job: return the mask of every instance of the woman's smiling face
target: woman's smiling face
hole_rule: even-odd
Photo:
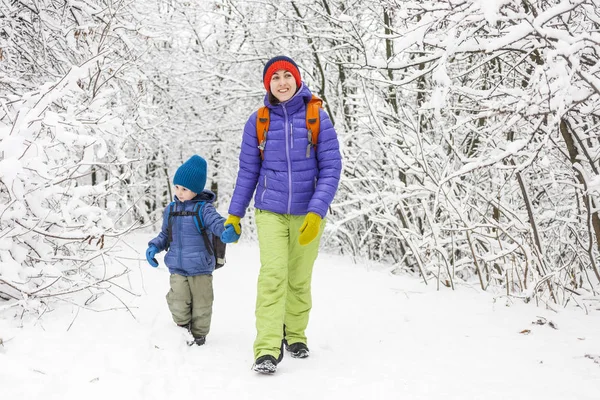
[[[270,91],[280,102],[284,102],[290,99],[296,92],[297,88],[296,81],[294,77],[290,71],[284,70],[283,69],[277,71],[272,75],[270,83]]]

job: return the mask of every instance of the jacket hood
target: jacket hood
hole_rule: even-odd
[[[285,105],[287,109],[298,107],[301,105],[307,104],[312,98],[312,93],[308,87],[302,81],[302,84],[295,94],[288,100],[282,103],[271,104],[269,100],[269,93],[267,92],[264,97],[264,105],[271,109],[276,109],[280,108],[280,105]]]
[[[207,189],[206,189],[199,193],[191,200],[189,201],[193,202],[197,202],[202,201],[210,203],[214,202],[216,198],[216,195],[211,191]],[[178,196],[174,196],[175,201],[182,203],[177,197]]]

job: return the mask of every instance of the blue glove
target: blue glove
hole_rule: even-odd
[[[158,261],[154,258],[157,252],[158,253],[159,252],[157,247],[154,245],[150,245],[147,250],[146,253],[146,258],[149,264],[153,267],[158,267]]]
[[[237,242],[241,236],[242,235],[237,233],[234,226],[229,224],[230,225],[226,225],[225,229],[221,235],[221,241],[224,243],[230,243]]]

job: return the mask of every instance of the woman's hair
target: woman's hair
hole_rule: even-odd
[[[268,99],[270,104],[275,105],[279,104],[281,102],[270,92],[272,91],[268,91]]]

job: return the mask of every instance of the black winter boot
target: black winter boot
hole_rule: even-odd
[[[310,355],[309,350],[306,344],[299,342],[288,345],[286,343],[286,350],[290,352],[290,355],[294,358],[306,358]]]
[[[274,356],[269,355],[265,355],[256,359],[255,363],[251,368],[256,372],[264,374],[274,374],[277,369],[277,361]]]
[[[185,323],[187,324],[177,324],[177,326],[188,331],[190,331],[191,327],[190,325],[192,324],[188,323]]]
[[[190,346],[197,345],[197,346],[201,346],[205,344],[206,340],[206,336],[197,336],[199,337],[194,337],[194,340],[189,341],[186,343]]]

